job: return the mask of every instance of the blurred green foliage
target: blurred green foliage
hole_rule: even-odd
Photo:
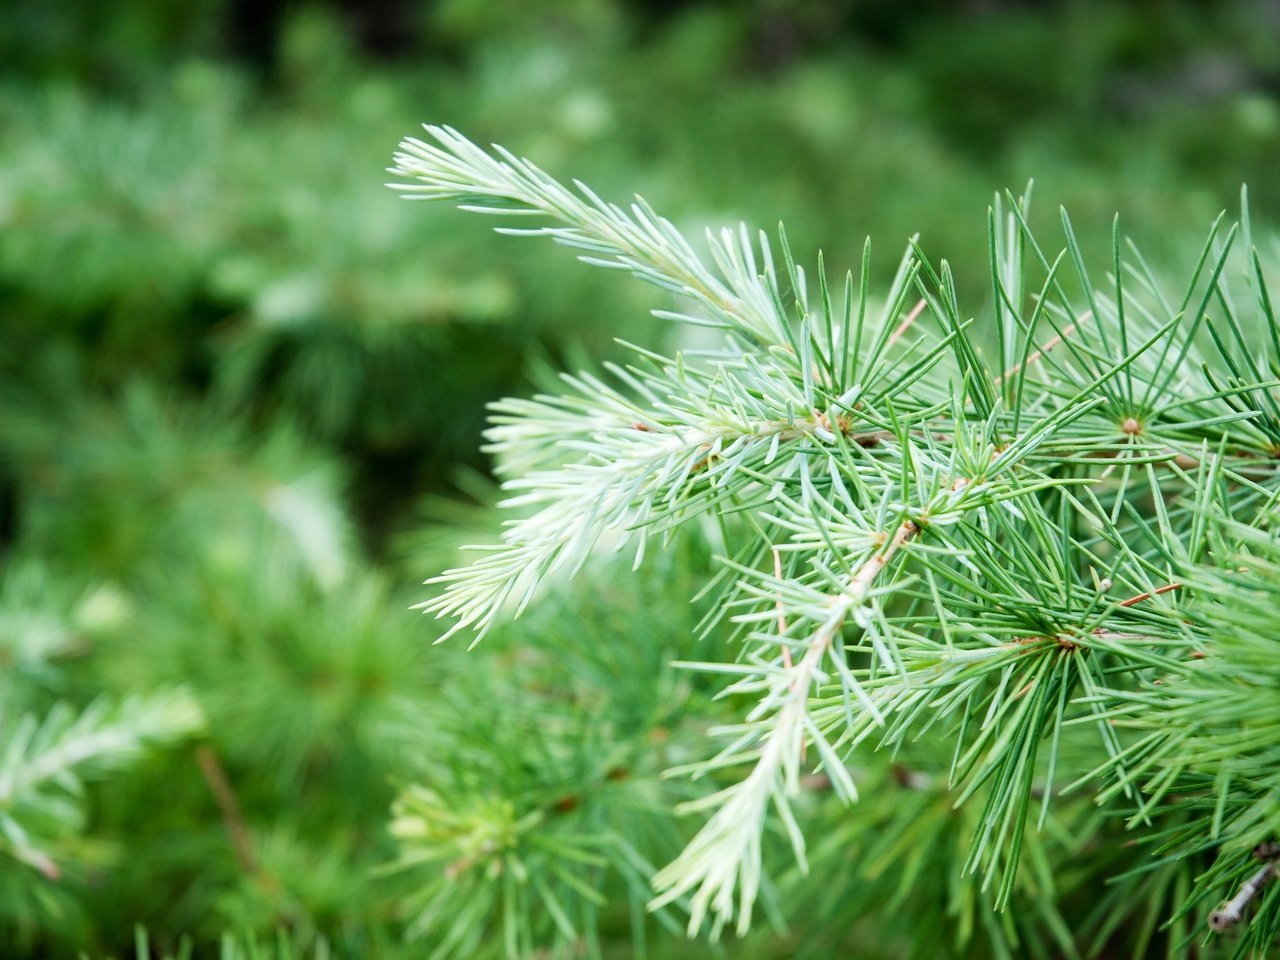
[[[856,263],[866,234],[894,248],[912,231],[951,255],[966,294],[984,296],[984,210],[992,191],[1035,178],[1043,218],[1065,202],[1081,235],[1107,236],[1114,209],[1155,256],[1170,258],[1248,181],[1259,221],[1279,212],[1280,31],[1269,3],[855,4],[643,4],[618,0],[406,0],[365,5],[69,3],[11,0],[0,20],[0,687],[0,749],[23,723],[183,686],[203,721],[173,723],[151,739],[174,741],[86,789],[34,859],[9,833],[0,842],[0,950],[9,956],[422,956],[422,943],[447,955],[568,955],[580,940],[610,956],[704,955],[645,912],[647,871],[686,837],[689,825],[668,812],[685,787],[660,776],[698,731],[688,701],[709,695],[665,664],[688,655],[697,611],[663,604],[707,574],[706,549],[690,546],[644,584],[608,567],[473,653],[430,647],[434,628],[407,612],[418,580],[446,566],[468,529],[490,524],[479,447],[487,401],[527,389],[542,358],[612,356],[616,337],[652,344],[669,334],[647,311],[661,302],[638,285],[614,283],[537,244],[515,255],[482,224],[401,203],[381,183],[394,144],[420,121],[446,122],[508,145],[615,198],[635,188],[683,227],[785,219],[799,258],[821,246],[831,264]],[[912,812],[886,800],[829,837],[869,855],[841,873],[768,892],[813,904],[788,934],[772,928],[722,952],[744,958],[860,948],[863,955],[987,955],[972,889],[928,865],[954,838],[920,837],[913,851],[922,882],[900,886],[893,910],[911,916],[913,898],[950,903],[958,931],[886,929],[873,893],[887,855],[876,826]],[[1061,917],[1028,912],[1012,920],[1031,944],[1061,944]],[[1090,876],[1056,878],[1084,897]],[[1068,824],[1044,842],[1070,845]],[[911,802],[947,802],[924,789]]]

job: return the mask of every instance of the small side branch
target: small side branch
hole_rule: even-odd
[[[701,807],[715,805],[718,809],[673,862],[653,877],[658,894],[648,905],[654,910],[691,893],[689,929],[691,936],[699,930],[709,911],[715,914],[717,926],[737,913],[739,933],[745,933],[760,883],[761,846],[759,838],[766,809],[771,799],[784,816],[799,863],[804,867],[803,841],[786,805],[805,786],[799,772],[810,733],[817,737],[808,713],[810,692],[820,676],[823,659],[836,641],[849,615],[868,600],[882,571],[908,542],[920,534],[920,525],[908,518],[893,532],[883,531],[879,547],[856,568],[843,590],[829,598],[830,610],[802,646],[799,657],[784,664],[765,701],[773,709],[773,723],[762,737],[749,775],[697,805]],[[845,795],[852,794],[852,785],[842,767],[825,770],[827,783],[842,781]]]
[[[1118,606],[1125,608],[1132,607],[1138,604],[1146,601],[1156,596],[1162,595],[1182,588],[1183,584],[1175,582],[1163,585],[1153,590],[1136,595],[1121,602]]]

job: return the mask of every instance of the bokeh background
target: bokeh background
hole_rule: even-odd
[[[584,268],[561,248],[493,235],[487,223],[441,207],[400,202],[383,184],[393,148],[421,122],[448,123],[619,199],[637,192],[689,231],[740,220],[770,228],[783,218],[798,258],[854,267],[869,234],[880,276],[890,273],[909,234],[955,265],[971,314],[985,305],[986,211],[994,192],[1035,181],[1035,221],[1051,230],[1064,203],[1082,240],[1106,258],[1114,212],[1156,266],[1185,267],[1213,218],[1248,186],[1257,231],[1280,212],[1280,4],[1266,0],[1207,2],[672,2],[636,0],[374,0],[363,2],[5,0],[0,22],[0,754],[41,724],[142,696],[182,697],[190,712],[154,750],[79,764],[33,799],[0,775],[0,954],[13,957],[162,955],[186,944],[204,956],[227,934],[240,949],[360,956],[501,955],[511,919],[501,880],[474,869],[469,844],[493,833],[517,850],[540,831],[570,844],[586,822],[628,832],[649,859],[677,850],[690,826],[665,812],[684,790],[656,773],[702,743],[691,704],[709,694],[662,665],[690,651],[698,610],[674,604],[708,568],[697,544],[672,552],[643,579],[606,568],[467,655],[408,609],[462,544],[497,530],[482,437],[486,402],[551,382],[552,371],[619,356],[615,338],[662,346],[676,334],[647,314],[662,298],[625,278]],[[723,948],[725,955],[771,957],[859,942],[867,957],[925,949],[869,922],[845,876],[790,921]],[[609,956],[703,954],[643,915],[643,871],[606,868],[589,883],[611,893],[590,922]],[[536,896],[517,923],[534,943],[562,936]],[[572,862],[571,848],[542,843],[552,886]],[[467,928],[419,922],[432,901]],[[394,868],[417,844],[430,853],[426,869]],[[430,836],[404,840],[416,815]],[[532,809],[541,825],[513,827]]]

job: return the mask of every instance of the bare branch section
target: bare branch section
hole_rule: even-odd
[[[1261,894],[1270,880],[1280,878],[1280,843],[1261,844],[1254,852],[1256,857],[1266,861],[1265,866],[1261,867],[1245,881],[1235,896],[1221,907],[1210,914],[1208,921],[1210,928],[1216,932],[1224,932],[1243,920],[1247,909],[1254,899]]]

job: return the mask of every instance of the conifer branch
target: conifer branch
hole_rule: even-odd
[[[1255,659],[1264,645],[1251,620],[1242,640],[1224,640],[1201,596],[1240,592],[1240,583],[1199,585],[1232,564],[1238,542],[1250,542],[1250,570],[1267,551],[1249,537],[1274,517],[1280,444],[1280,339],[1256,253],[1248,282],[1256,309],[1246,321],[1232,296],[1228,268],[1239,229],[1215,224],[1181,296],[1167,295],[1139,257],[1126,261],[1115,231],[1111,278],[1092,279],[1069,218],[1062,214],[1065,249],[1051,257],[1028,228],[1025,200],[997,201],[989,219],[995,353],[982,325],[962,312],[952,269],[912,243],[877,311],[870,308],[865,255],[861,283],[846,275],[843,302],[833,297],[821,263],[813,287],[780,233],[780,259],[742,230],[711,238],[712,269],[642,200],[624,211],[575,182],[573,191],[498,147],[496,159],[447,128],[427,128],[436,143],[405,141],[393,167],[407,196],[459,200],[466,209],[549,218],[560,225],[521,230],[589,251],[588,263],[624,269],[693,301],[698,314],[661,314],[721,329],[721,344],[668,357],[639,347],[633,364],[566,378],[566,394],[499,403],[488,439],[517,517],[487,557],[431,580],[444,589],[421,607],[482,636],[509,606],[518,614],[550,575],[578,570],[600,545],[635,545],[638,566],[648,539],[710,516],[728,548],[712,622],[729,623],[743,646],[736,660],[681,663],[681,667],[731,677],[723,694],[754,699],[743,720],[714,729],[728,741],[714,757],[668,771],[698,777],[746,773],[684,809],[711,813],[685,850],[655,875],[652,907],[687,904],[690,930],[747,929],[762,882],[766,818],[777,816],[803,868],[807,849],[793,808],[810,755],[840,800],[857,794],[845,757],[860,746],[897,748],[927,729],[955,740],[947,779],[957,804],[979,803],[963,869],[983,873],[993,907],[1005,910],[1020,890],[1019,862],[1035,828],[1049,822],[1056,778],[1096,785],[1098,803],[1127,803],[1133,826],[1193,802],[1174,798],[1188,778],[1216,776],[1194,748],[1208,737],[1215,757],[1229,758],[1229,725],[1202,725],[1211,689],[1240,712],[1256,687],[1219,652],[1232,643]],[[1271,795],[1216,777],[1212,831],[1249,831],[1262,815],[1226,813]],[[1280,564],[1258,591],[1269,602],[1280,596]],[[1254,330],[1271,330],[1265,362],[1256,359]],[[1272,728],[1260,723],[1247,746],[1260,751]],[[1103,762],[1078,760],[1085,734]]]
[[[77,714],[67,703],[58,702],[41,721],[31,714],[21,717],[0,742],[0,850],[6,850],[52,879],[62,872],[45,847],[55,834],[69,833],[79,827],[80,805],[63,800],[65,794],[77,795],[86,779],[118,768],[137,758],[146,748],[189,735],[197,730],[203,721],[195,702],[186,693],[176,692],[148,697],[132,697],[116,705],[100,698]]]
[[[161,741],[188,734],[198,728],[201,721],[196,705],[187,696],[176,694],[152,698],[132,698],[117,706],[101,699],[76,716],[66,704],[57,705],[41,723],[27,717],[13,729],[0,758],[0,806],[9,806],[24,792],[40,789],[46,785],[73,782],[73,774],[79,767],[92,766],[108,769],[135,756],[150,742]]]
[[[599,198],[586,185],[575,181],[578,194],[562,186],[532,164],[495,145],[496,159],[449,127],[426,126],[435,145],[412,137],[402,141],[389,172],[414,181],[389,184],[410,199],[458,199],[463,210],[512,216],[543,216],[566,226],[498,229],[509,234],[550,237],[565,245],[588,251],[581,259],[593,265],[627,270],[647,281],[695,300],[720,325],[767,344],[781,342],[783,318],[776,312],[774,295],[759,277],[755,251],[744,226],[740,231],[725,230],[709,237],[717,270],[707,267],[679,231],[638,197],[628,210]],[[766,269],[771,268],[767,247],[763,248]]]

